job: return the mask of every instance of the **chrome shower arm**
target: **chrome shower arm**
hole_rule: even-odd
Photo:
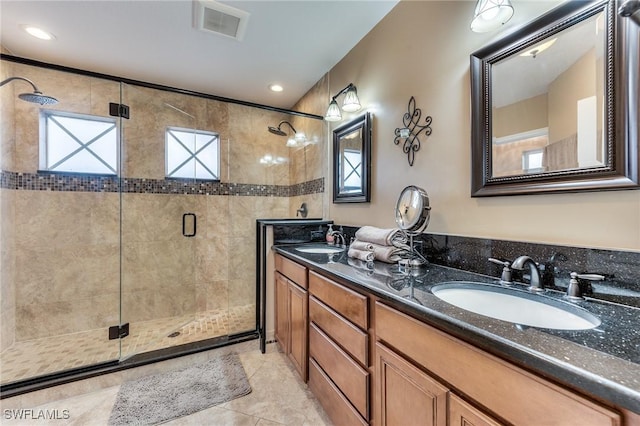
[[[36,86],[32,81],[28,79],[23,77],[16,76],[14,77],[10,77],[0,82],[0,87],[1,87],[10,82],[14,80],[21,80],[25,81],[30,84],[33,88],[35,93],[41,93]]]

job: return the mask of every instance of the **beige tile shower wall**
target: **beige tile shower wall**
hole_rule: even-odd
[[[289,185],[289,169],[288,165],[291,160],[286,144],[286,138],[268,132],[268,126],[277,126],[280,120],[290,120],[286,115],[235,104],[229,104],[229,130],[228,141],[229,145],[228,182],[241,183],[278,185]],[[266,163],[261,163],[261,159],[280,159],[280,164]]]
[[[187,213],[198,213],[196,206],[198,196],[188,195],[122,194],[122,309],[124,322],[133,322],[159,318],[180,316],[195,312],[195,273],[196,239],[184,237],[182,233],[182,214]]]
[[[0,302],[0,352],[9,347],[15,342],[15,309],[16,305],[15,296],[14,264],[15,260],[14,253],[14,244],[15,242],[12,224],[15,216],[14,201],[14,191],[4,189],[0,189]]]
[[[16,340],[22,341],[42,337],[105,327],[119,322],[119,202],[117,193],[93,193],[38,191],[13,191],[15,210],[15,242]]]
[[[313,143],[303,148],[290,148],[290,155],[293,160],[290,164],[291,184],[301,183],[324,177],[327,169],[327,161],[328,125],[324,120],[320,120],[296,116],[292,116],[292,123],[297,130],[304,131],[306,135]],[[292,110],[323,116],[326,111],[329,98],[328,75],[324,75],[294,106]],[[310,194],[301,196],[290,197],[289,216],[295,218],[297,209],[299,209],[302,203],[307,203],[308,217],[324,218],[323,194]],[[325,194],[327,192],[325,180]]]
[[[13,248],[14,242],[12,221],[14,217],[13,200],[13,194],[11,190],[0,189],[0,352],[13,344],[15,337],[15,284],[13,279],[14,261]],[[15,150],[15,128],[13,119],[14,111],[14,100],[17,96],[16,89],[13,82],[0,89],[0,170],[11,170],[13,165]],[[13,76],[13,65],[3,63],[0,69],[0,81]],[[7,53],[3,47],[1,53]]]

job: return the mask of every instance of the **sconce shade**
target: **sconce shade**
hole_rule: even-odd
[[[327,121],[333,122],[342,120],[341,111],[337,104],[336,100],[340,95],[345,94],[342,109],[347,112],[354,112],[361,109],[361,105],[357,93],[356,86],[352,83],[341,90],[334,96],[332,98],[324,118]]]
[[[340,121],[342,118],[341,112],[335,99],[333,99],[329,105],[329,106],[325,115],[324,119],[331,122]]]
[[[351,86],[346,92],[344,100],[342,110],[349,112],[353,112],[357,111],[361,109],[361,105],[359,99],[357,95],[357,90],[355,86],[351,85]]]
[[[471,23],[471,30],[478,33],[488,32],[496,29],[510,20],[513,15],[514,10],[510,0],[478,0],[475,10],[474,17]]]

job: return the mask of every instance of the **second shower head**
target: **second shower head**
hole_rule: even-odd
[[[297,132],[293,126],[288,121],[284,120],[279,123],[277,127],[271,126],[268,127],[268,131],[273,134],[280,136],[287,136],[287,133],[281,129],[281,127],[284,123],[290,127],[294,134],[297,133]]]

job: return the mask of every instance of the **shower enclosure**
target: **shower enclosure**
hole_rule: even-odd
[[[0,158],[2,181],[0,189],[0,359],[2,392],[29,382],[48,379],[101,366],[111,366],[153,351],[211,346],[256,335],[257,326],[255,275],[255,219],[267,217],[288,218],[306,195],[322,213],[321,171],[310,173],[305,161],[318,158],[323,149],[323,142],[293,152],[277,137],[266,132],[267,126],[292,117],[282,111],[261,108],[64,69],[44,67],[5,57],[0,68],[0,80],[16,76],[27,78],[59,103],[41,106],[17,98],[24,88],[8,84],[0,89],[2,128]],[[296,126],[324,141],[322,121],[296,116]],[[268,157],[287,160],[268,163]]]

